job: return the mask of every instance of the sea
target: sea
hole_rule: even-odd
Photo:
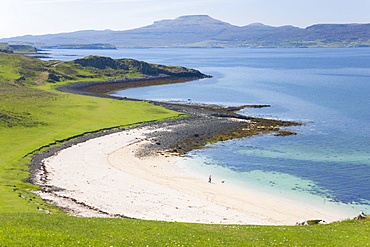
[[[152,63],[181,66],[197,69],[214,77],[178,84],[151,86],[114,92],[115,96],[192,104],[212,104],[231,106],[266,104],[271,106],[264,108],[245,108],[238,113],[249,116],[303,122],[302,126],[285,128],[298,134],[290,136],[277,136],[270,134],[231,140],[208,145],[202,149],[194,150],[179,159],[178,164],[182,168],[195,173],[207,180],[211,174],[215,183],[223,181],[229,185],[256,190],[263,193],[282,197],[335,210],[349,217],[354,217],[361,211],[370,214],[370,48],[275,48],[271,49],[221,48],[206,49],[200,48],[150,48],[144,49],[92,50],[49,50],[50,57],[43,60],[71,60],[90,55],[97,55],[115,58],[131,58]]]

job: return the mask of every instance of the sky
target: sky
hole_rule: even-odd
[[[82,30],[102,30],[106,29],[117,30],[126,30],[149,25],[156,21],[166,19],[173,19],[185,15],[208,15],[212,17],[237,26],[243,26],[258,22],[268,25],[275,26],[291,25],[304,28],[311,25],[321,23],[370,23],[370,0],[181,0],[57,0],[0,0],[0,38],[5,38],[26,35],[35,35],[77,31]]]

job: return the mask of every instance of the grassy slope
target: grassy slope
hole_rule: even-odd
[[[6,43],[0,43],[0,49],[11,51],[15,53],[21,54],[19,53],[26,54],[37,53],[37,49],[36,48],[29,45],[10,45]]]
[[[196,224],[168,223],[136,220],[108,219],[95,219],[69,217],[28,191],[37,187],[22,181],[28,178],[27,166],[30,157],[25,155],[44,145],[85,132],[116,126],[124,126],[141,122],[175,117],[179,114],[142,102],[128,102],[59,93],[51,89],[50,84],[42,85],[39,77],[45,72],[45,64],[35,59],[21,56],[0,54],[0,115],[0,184],[0,246],[89,246],[162,246],[166,245],[175,246],[181,245],[188,246],[196,245],[201,246],[246,246],[250,245],[267,246],[278,244],[289,246],[363,246],[369,242],[370,222],[357,222],[351,221],[322,226],[298,227],[244,226],[215,226]],[[26,78],[20,82],[14,82],[22,76]],[[45,214],[43,210],[49,210],[53,214]],[[37,79],[40,86],[32,85]]]
[[[369,224],[361,222],[343,222],[338,224],[294,227],[258,226],[229,226],[196,224],[172,223],[135,220],[80,218],[57,215],[13,214],[0,214],[2,225],[0,229],[0,242],[5,246],[272,246],[276,245],[285,246],[366,246],[369,242]]]
[[[26,202],[23,197],[34,200],[33,195],[23,190],[36,187],[22,182],[28,178],[27,165],[30,157],[21,158],[36,149],[47,144],[86,132],[118,126],[126,126],[140,122],[170,118],[178,116],[177,113],[142,102],[128,102],[81,96],[52,92],[50,85],[44,86],[25,86],[13,81],[21,77],[26,77],[20,82],[31,85],[33,79],[38,77],[45,69],[39,60],[17,55],[2,55],[0,59],[0,74],[2,78],[0,85],[0,174],[0,212],[33,212],[39,205]],[[23,69],[31,67],[33,73]],[[18,71],[26,71],[21,76]]]

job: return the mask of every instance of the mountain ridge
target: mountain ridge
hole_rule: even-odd
[[[35,46],[41,48],[47,46],[92,44],[93,43],[109,44],[119,47],[347,47],[370,46],[370,24],[317,24],[302,28],[289,25],[281,26],[277,27],[266,25],[262,23],[253,23],[243,26],[238,26],[215,19],[207,15],[190,15],[186,16],[181,16],[175,19],[167,19],[156,21],[153,24],[133,29],[120,31],[107,30],[84,30],[66,33],[51,34],[43,35],[27,35],[4,39],[0,39],[0,42],[5,42],[17,44],[26,44]]]

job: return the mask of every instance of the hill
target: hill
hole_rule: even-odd
[[[20,85],[39,85],[47,83],[60,83],[64,84],[79,81],[117,81],[135,78],[147,79],[150,78],[205,78],[207,76],[196,70],[177,66],[170,66],[151,64],[145,62],[132,59],[113,59],[108,57],[90,56],[84,58],[71,61],[42,61],[38,59],[19,55],[14,55],[10,53],[0,53],[0,82],[11,82]]]
[[[150,25],[144,27],[122,31],[103,30],[105,31],[86,30],[68,33],[64,33],[33,36],[29,35],[4,39],[0,40],[2,42],[29,44],[39,47],[48,47],[53,46],[57,47],[86,45],[99,43],[104,44],[110,44],[117,47],[366,47],[370,45],[370,24],[319,24],[310,26],[306,28],[302,28],[291,26],[274,27],[259,23],[255,23],[240,27],[210,17],[206,15],[192,15],[188,16],[182,16],[172,20],[165,20],[157,21]]]
[[[72,61],[67,63],[57,61],[47,62],[28,56],[0,52],[0,203],[0,217],[12,213],[23,213],[32,212],[36,214],[44,213],[43,209],[49,208],[52,212],[57,212],[52,208],[48,207],[47,203],[36,197],[30,190],[38,188],[26,182],[29,176],[28,167],[31,157],[30,153],[39,148],[54,142],[92,131],[134,124],[140,122],[160,120],[177,116],[180,114],[156,107],[148,103],[123,101],[61,93],[54,90],[53,87],[71,82],[80,75],[89,76],[78,80],[101,80],[110,77],[107,71],[114,71],[105,61],[115,62],[108,59],[97,57],[92,59],[105,66],[100,68]],[[125,68],[118,70],[116,76],[121,73],[128,77],[138,77],[142,76],[134,64],[129,70]],[[4,234],[0,234],[1,246],[9,246],[4,241]],[[18,243],[11,246],[28,245]],[[5,229],[0,226],[0,232]],[[53,73],[55,78],[50,77]]]
[[[0,43],[0,52],[10,53],[23,54],[32,54],[37,53],[37,49],[36,48],[29,45],[25,45],[15,44],[11,45],[7,43]]]

